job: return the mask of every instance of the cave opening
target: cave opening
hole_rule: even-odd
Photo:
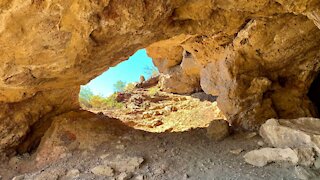
[[[127,60],[120,63],[113,67],[111,67],[103,73],[86,84],[81,86],[79,97],[79,102],[82,107],[95,108],[101,108],[107,104],[103,100],[107,98],[112,98],[118,93],[123,93],[131,90],[140,82],[156,76],[160,73],[153,63],[151,58],[146,54],[146,49],[140,49]],[[110,104],[110,108],[111,106],[117,104]],[[91,98],[92,102],[89,102]]]
[[[318,72],[316,77],[312,83],[309,89],[308,96],[313,103],[316,107],[317,113],[319,116],[320,108],[320,73]]]
[[[226,119],[216,104],[216,97],[205,93],[196,91],[188,94],[180,94],[165,90],[161,87],[162,79],[165,73],[159,71],[153,61],[148,55],[146,49],[140,49],[127,60],[111,68],[85,85],[82,86],[79,94],[79,100],[81,108],[87,111],[97,114],[117,119],[121,121],[128,126],[140,130],[159,133],[168,131],[173,132],[178,132],[187,131],[194,128],[203,128],[208,127],[211,121],[215,119]],[[185,56],[191,57],[191,53],[185,52]]]

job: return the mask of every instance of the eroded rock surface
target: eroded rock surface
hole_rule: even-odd
[[[245,155],[244,157],[246,162],[255,166],[261,167],[271,162],[275,162],[279,163],[288,162],[294,165],[298,163],[298,157],[297,155],[292,149],[288,148],[283,149],[279,148],[262,148],[262,149],[251,151],[246,154]]]
[[[281,120],[272,119],[268,120],[265,124],[262,125],[259,132],[261,137],[263,138],[265,142],[274,147],[285,148],[314,148],[320,154],[320,146],[319,142],[320,132],[319,125],[320,127],[320,120],[316,118],[300,118],[298,119],[279,119]]]
[[[38,122],[45,121],[50,117],[75,108],[76,98],[68,94],[77,92],[76,87],[89,81],[109,68],[125,60],[137,50],[149,46],[148,52],[160,70],[171,76],[164,83],[170,92],[189,93],[197,91],[201,88],[212,95],[219,95],[218,104],[233,125],[247,129],[255,129],[269,118],[295,118],[305,116],[316,116],[315,108],[307,96],[309,87],[319,70],[319,53],[320,41],[319,18],[320,4],[318,0],[302,0],[296,1],[270,0],[248,1],[203,0],[199,1],[189,0],[138,0],[64,1],[5,0],[0,3],[0,65],[0,100],[2,108],[0,119],[0,149],[7,151],[15,148],[25,141],[26,136],[35,131],[31,127]],[[33,106],[32,110],[26,110],[28,106]],[[173,85],[180,87],[175,89]]]
[[[54,118],[51,126],[48,130],[43,137],[39,146],[36,153],[36,165],[41,166],[57,160],[62,158],[66,158],[72,151],[79,150],[93,150],[103,143],[109,141],[114,138],[115,134],[115,130],[110,127],[110,124],[119,123],[114,120],[107,117],[99,117],[92,113],[85,111],[73,111],[61,115]],[[124,133],[126,129],[122,127],[117,130],[117,133]],[[110,133],[106,133],[107,130]]]
[[[246,162],[255,166],[263,166],[270,162],[290,161],[293,165],[297,164],[314,169],[319,169],[317,159],[320,154],[319,148],[320,148],[319,140],[320,130],[319,128],[320,124],[320,120],[316,118],[300,118],[298,119],[270,119],[260,127],[260,135],[269,146],[272,146],[269,148],[263,148],[258,150],[254,150],[247,153],[244,157]]]
[[[273,118],[294,118],[308,116],[317,116],[316,108],[307,96],[309,89],[319,70],[319,38],[320,32],[313,22],[301,15],[283,14],[270,17],[259,18],[250,20],[245,23],[240,31],[232,35],[222,34],[218,34],[214,36],[209,36],[184,37],[188,40],[181,41],[181,39],[174,38],[156,43],[148,48],[149,55],[153,58],[155,49],[161,52],[160,48],[165,44],[165,49],[170,49],[170,46],[184,56],[173,56],[181,61],[168,57],[169,51],[163,56],[161,64],[177,64],[174,66],[168,66],[160,68],[163,73],[167,73],[170,78],[166,81],[173,88],[168,91],[180,93],[179,90],[174,90],[175,86],[186,85],[191,88],[188,92],[196,91],[200,87],[193,85],[187,85],[195,81],[200,83],[201,87],[206,93],[219,96],[218,100],[219,106],[226,115],[233,123],[234,126],[240,126],[247,129],[254,129],[263,123],[266,119]],[[153,59],[155,64],[159,64],[159,57]],[[192,64],[193,69],[186,67],[186,64]],[[179,51],[176,47],[181,47]],[[180,76],[178,81],[176,76]]]

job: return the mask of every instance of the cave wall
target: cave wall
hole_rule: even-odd
[[[307,19],[311,15],[302,15],[291,13],[284,13],[263,17],[259,16],[254,18],[247,19],[239,31],[230,36],[219,33],[212,36],[205,35],[197,36],[184,36],[183,42],[175,37],[168,40],[157,42],[147,48],[149,56],[153,58],[154,64],[172,64],[164,68],[160,65],[160,71],[170,77],[167,84],[171,86],[162,89],[172,92],[182,93],[174,87],[191,84],[193,77],[199,82],[202,90],[209,94],[219,96],[217,100],[220,108],[236,128],[256,129],[269,118],[293,118],[309,116],[318,116],[315,104],[308,98],[309,87],[314,80],[320,68],[320,32],[317,26],[318,21],[313,21],[318,18]],[[187,52],[193,61],[192,67],[198,67],[196,73],[190,76],[186,75],[189,70],[184,70],[185,57],[183,52]],[[188,91],[190,93],[197,91],[199,87],[195,85]],[[178,52],[179,56],[171,57]],[[173,54],[170,50],[176,50]]]
[[[256,1],[206,0],[125,0],[121,1],[111,0],[5,0],[0,2],[0,100],[2,108],[0,119],[0,151],[12,149],[18,146],[23,149],[26,136],[31,136],[32,127],[36,128],[36,123],[49,120],[53,116],[77,108],[76,97],[79,85],[86,83],[109,68],[125,60],[138,49],[148,47],[148,54],[153,57],[158,67],[169,75],[167,89],[173,92],[185,88],[184,94],[202,89],[211,94],[219,95],[218,104],[233,123],[248,129],[254,128],[267,118],[276,116],[281,117],[310,116],[314,115],[311,104],[306,94],[318,68],[319,37],[320,7],[318,0],[260,0]],[[179,88],[169,88],[179,79],[184,79]],[[170,73],[177,79],[170,82]],[[166,40],[168,44],[161,47],[162,42]],[[294,103],[288,107],[289,101]],[[158,51],[160,55],[155,57]]]

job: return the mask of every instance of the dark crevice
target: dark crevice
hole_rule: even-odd
[[[320,110],[320,74],[319,71],[316,77],[311,85],[309,89],[308,96],[313,103],[315,105],[317,110],[317,114],[319,114]]]

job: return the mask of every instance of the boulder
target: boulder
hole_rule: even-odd
[[[210,122],[209,126],[207,128],[207,136],[215,141],[220,141],[227,137],[230,133],[230,129],[228,121],[222,119],[218,119]]]
[[[158,75],[159,76],[152,77],[146,80],[142,81],[135,86],[138,88],[148,88],[158,85],[159,80],[160,76]]]
[[[297,129],[293,129],[289,127],[283,126],[279,124],[278,120],[274,119],[270,119],[264,124],[260,127],[259,133],[266,143],[268,143],[270,146],[282,148],[288,148],[288,147],[292,148],[309,147],[313,147],[313,143],[311,139],[311,136],[304,132]]]
[[[263,149],[255,150],[251,151],[245,154],[244,157],[245,161],[250,164],[255,166],[262,167],[272,162],[281,163],[286,162],[284,163],[289,163],[295,165],[298,163],[298,159],[299,160],[297,155],[296,152],[289,148],[282,149],[280,148],[261,148]]]
[[[51,126],[45,134],[41,140],[40,144],[35,154],[36,158],[36,165],[41,166],[58,160],[62,158],[67,158],[72,155],[71,153],[76,150],[80,150],[85,151],[95,150],[98,146],[110,139],[119,137],[114,134],[115,131],[120,132],[125,132],[129,130],[129,128],[117,120],[102,116],[97,115],[86,111],[73,111],[61,115],[54,118]],[[118,130],[114,130],[114,126],[116,126]],[[111,123],[113,126],[110,126]]]
[[[259,134],[263,138],[265,142],[274,147],[284,148],[288,147],[293,148],[313,148],[316,152],[320,153],[319,145],[320,123],[320,119],[314,118],[299,118],[297,119],[280,119],[278,120],[274,119],[270,119],[260,127]]]
[[[160,77],[159,83],[161,90],[165,91],[166,92],[182,94],[190,94],[194,92],[200,91],[200,85],[199,78],[192,76],[188,75],[182,70],[180,66],[176,66],[172,68],[168,71],[168,72]]]

